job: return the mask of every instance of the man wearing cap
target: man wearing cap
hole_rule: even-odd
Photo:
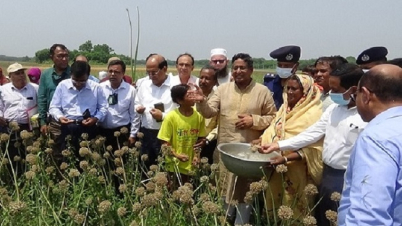
[[[10,122],[16,122],[20,128],[16,133],[11,133],[10,142],[8,147],[9,159],[13,160],[14,156],[18,155],[18,149],[13,144],[20,139],[19,135],[22,130],[30,131],[29,120],[29,116],[28,111],[37,111],[37,101],[38,85],[31,83],[27,83],[25,71],[27,69],[18,63],[14,63],[9,66],[7,70],[11,83],[8,83],[0,87],[0,124],[1,132],[5,133],[9,133],[8,126]],[[23,158],[25,156],[19,156]]]
[[[35,67],[31,68],[30,68],[27,73],[29,79],[31,83],[35,83],[35,84],[39,85],[41,74],[41,70],[39,68]]]
[[[187,84],[191,83],[193,84],[197,84],[198,86],[199,78],[191,74],[194,68],[194,59],[192,55],[188,53],[184,53],[179,55],[176,60],[176,68],[178,72],[178,76],[172,76],[172,85]]]
[[[285,82],[290,76],[296,72],[299,64],[299,60],[301,53],[301,48],[298,46],[289,45],[291,46],[285,46],[275,50],[270,53],[270,56],[275,59],[277,59],[277,63],[276,74],[267,73],[264,77],[264,85],[269,88],[269,90],[273,93],[273,97],[275,104],[277,111],[283,103],[283,99],[282,95],[284,87]]]
[[[216,48],[211,50],[211,55],[209,63],[211,66],[215,68],[217,77],[217,85],[221,85],[225,83],[230,82],[232,78],[231,73],[232,72],[228,72],[228,68],[227,67],[228,63],[227,56],[227,52],[225,49],[221,48]]]
[[[361,67],[364,72],[366,72],[373,67],[377,65],[382,64],[387,62],[387,58],[386,57],[388,53],[388,52],[387,48],[380,46],[376,47],[372,47],[363,51],[357,58],[356,60],[356,64],[357,64]]]
[[[50,47],[49,55],[54,64],[52,67],[44,70],[41,76],[38,93],[38,106],[39,118],[40,130],[43,135],[50,133],[51,138],[55,141],[54,154],[57,159],[61,159],[61,145],[64,141],[60,140],[61,128],[60,122],[54,120],[50,120],[50,117],[48,117],[49,106],[52,99],[57,86],[60,82],[66,79],[70,78],[69,53],[69,52],[66,46],[62,44],[55,44]]]
[[[2,68],[0,66],[0,85],[3,85],[10,82],[8,78],[4,75],[3,74]]]
[[[132,77],[128,76],[129,75],[124,75],[123,77],[123,81],[126,81],[124,82],[131,84],[129,85],[133,84],[133,82]],[[110,59],[109,57],[107,64],[109,68],[109,63],[112,61],[116,60],[120,60],[120,58],[116,57],[111,57]],[[107,75],[106,77],[100,80],[100,83],[104,82],[109,80],[109,78]]]

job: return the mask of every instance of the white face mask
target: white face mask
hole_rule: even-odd
[[[277,67],[276,70],[276,72],[280,78],[289,78],[292,74],[292,68],[283,68]]]
[[[369,71],[369,69],[363,69],[361,70],[365,73]]]

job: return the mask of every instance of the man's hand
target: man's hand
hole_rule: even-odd
[[[48,130],[47,125],[42,125],[40,128],[40,130],[41,134],[45,136],[48,132]]]
[[[0,117],[0,126],[6,126],[7,124],[6,120],[2,117]]]
[[[200,138],[202,139],[198,139],[196,143],[196,144],[193,145],[193,147],[194,149],[199,148],[201,149],[206,146],[206,140],[207,142],[206,138]]]
[[[131,137],[131,135],[128,140],[130,148],[131,147],[133,147],[134,146],[136,141],[135,137]]]
[[[238,129],[248,129],[252,127],[253,125],[253,119],[251,115],[247,114],[242,114],[238,115],[239,120],[235,123],[235,127]]]
[[[69,119],[63,116],[59,118],[60,123],[63,124],[68,124],[74,122],[74,120]]]
[[[141,105],[142,106],[138,106],[136,109],[136,112],[140,114],[143,114],[144,110],[145,112],[145,107]]]
[[[83,127],[84,126],[88,126],[88,127],[92,126],[96,124],[98,120],[99,119],[95,117],[91,117],[87,119],[84,119],[82,122]]]
[[[279,151],[280,149],[279,145],[276,141],[275,143],[273,143],[266,145],[261,146],[261,149],[258,149],[259,152],[263,154],[268,154],[275,151]]]
[[[153,109],[150,110],[150,113],[155,120],[157,121],[161,121],[163,120],[163,116],[162,112],[158,109],[153,108]]]
[[[276,156],[272,158],[271,159],[270,164],[274,166],[282,164],[285,164],[286,162],[285,158],[282,156]]]
[[[190,99],[195,102],[198,103],[204,101],[205,97],[203,93],[202,89],[200,89],[200,87],[192,83],[189,83],[189,85],[191,88],[187,93]]]

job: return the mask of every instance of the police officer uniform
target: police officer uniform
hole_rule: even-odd
[[[283,98],[282,93],[283,95],[282,77],[281,79],[278,74],[267,73],[264,77],[264,85],[273,93],[273,97],[277,111],[283,103]],[[298,46],[285,46],[271,52],[270,55],[272,58],[277,59],[278,62],[298,62],[301,54],[301,48]]]
[[[360,66],[374,62],[383,62],[387,61],[386,55],[387,57],[388,52],[387,48],[379,46],[377,47],[373,47],[365,50],[358,56],[356,60],[356,64],[360,65]]]

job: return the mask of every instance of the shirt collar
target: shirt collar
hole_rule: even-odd
[[[241,92],[246,92],[251,89],[255,86],[256,82],[252,79],[250,83],[244,90],[240,90],[235,82],[234,81],[235,88]]]
[[[167,77],[160,87],[165,86],[166,86],[170,87],[171,83],[171,76],[168,74],[166,74]],[[155,86],[153,83],[151,79],[148,79],[152,82],[150,82],[150,86]]]
[[[14,90],[26,90],[27,88],[28,83],[22,88],[20,89],[16,88],[12,83],[11,81],[11,89]]]
[[[128,88],[129,84],[122,79],[122,81],[120,85],[117,89],[117,90],[122,89],[124,89]],[[112,90],[114,90],[111,86],[111,84],[109,80],[108,80],[104,83],[106,83],[106,87],[107,87]]]
[[[66,66],[68,67],[63,71],[61,75],[62,77],[70,75],[70,66]],[[53,64],[52,69],[52,75],[56,76],[60,76],[56,73],[55,67]]]
[[[398,107],[393,107],[386,110],[377,115],[376,117],[369,122],[369,125],[375,125],[380,123],[389,118],[398,117],[402,116],[402,106],[396,106]]]

